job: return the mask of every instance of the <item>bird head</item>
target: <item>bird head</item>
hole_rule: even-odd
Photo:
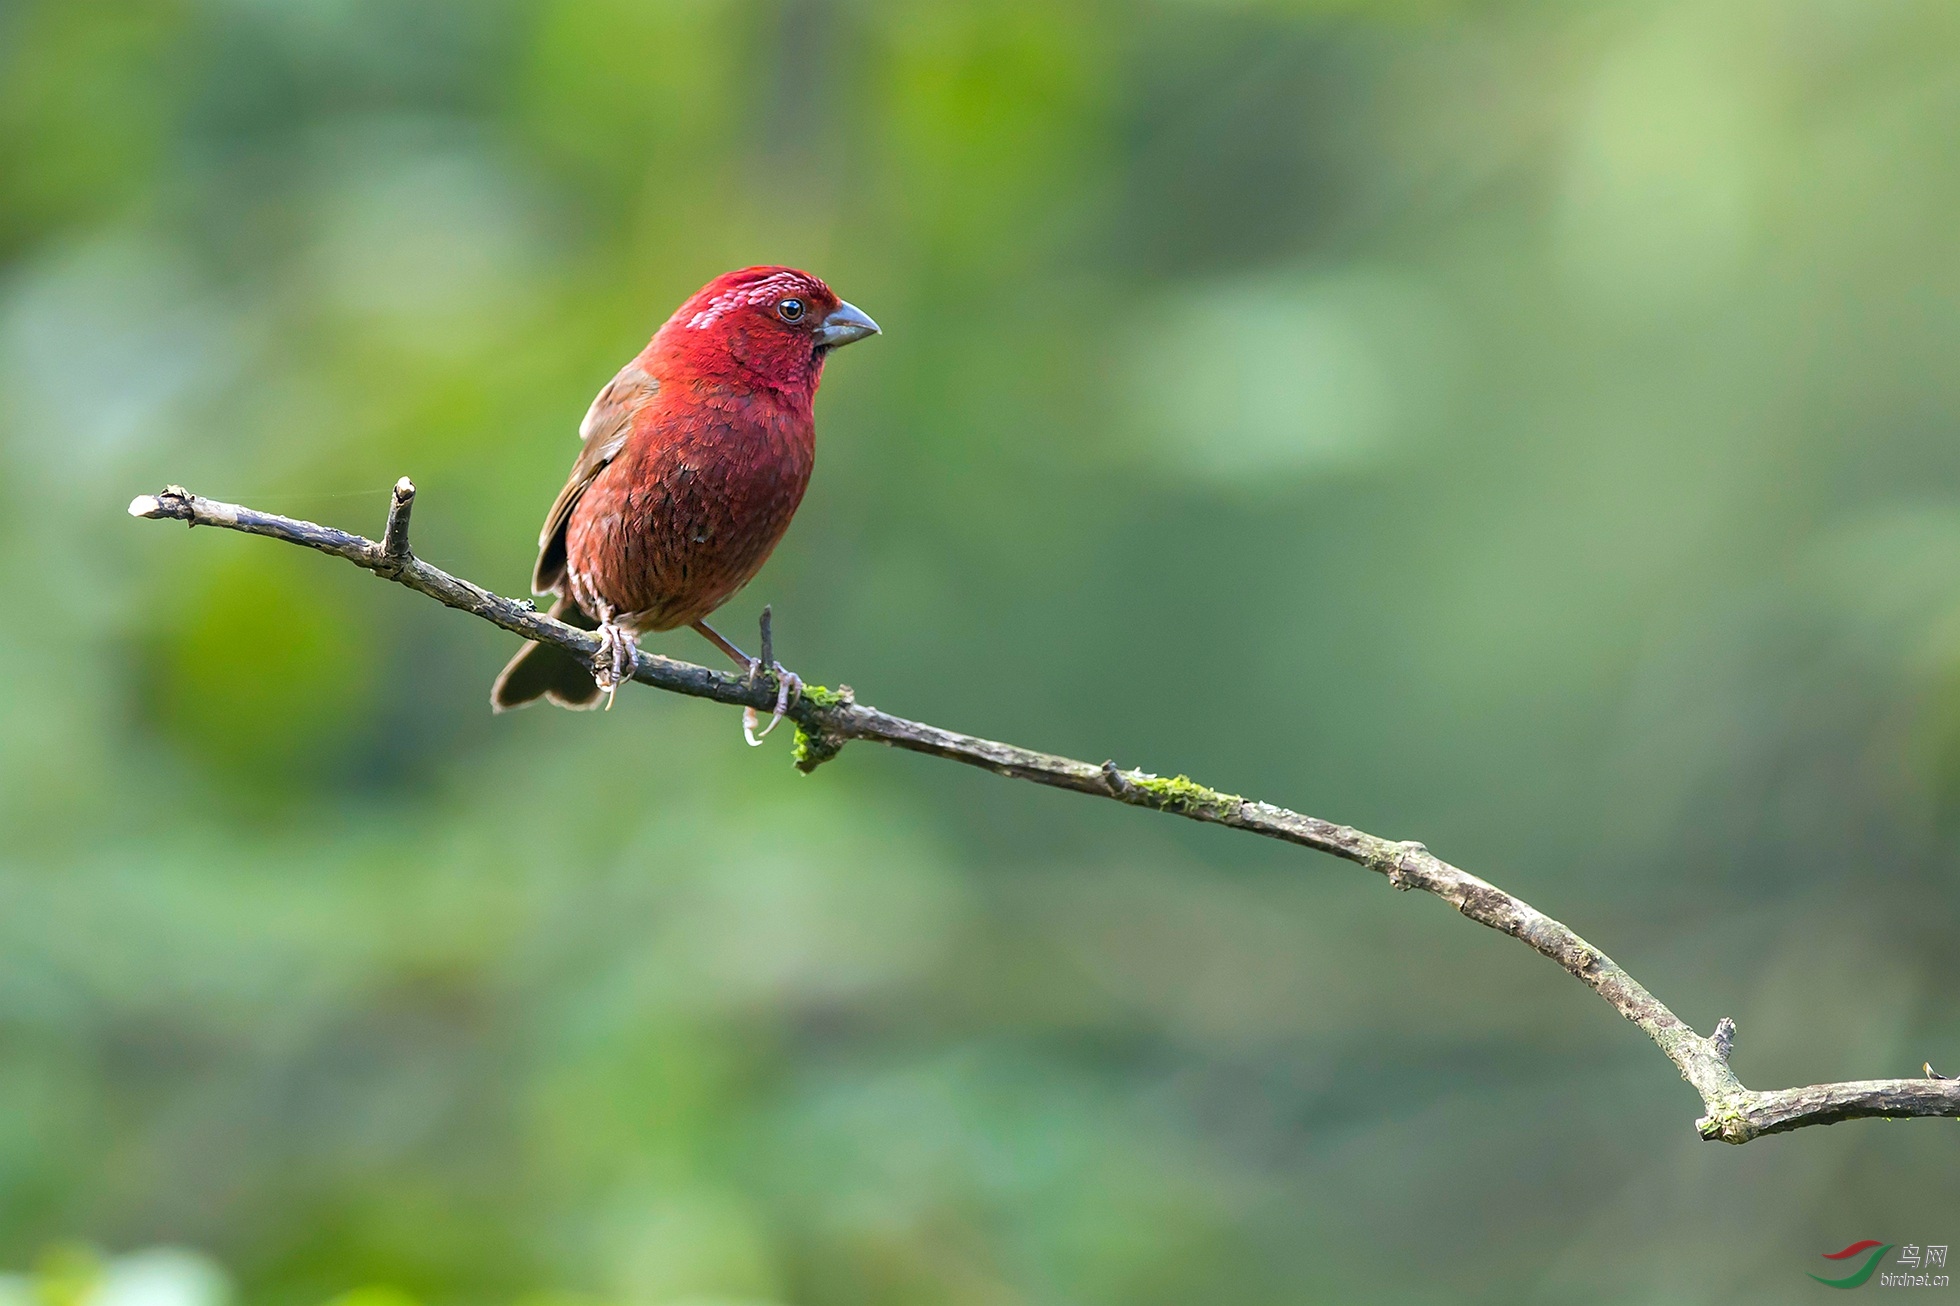
[[[683,361],[694,375],[748,379],[791,394],[814,395],[827,354],[838,347],[880,332],[876,323],[861,311],[838,297],[822,280],[806,272],[779,266],[758,266],[730,272],[714,279],[683,303],[656,336],[655,345]]]

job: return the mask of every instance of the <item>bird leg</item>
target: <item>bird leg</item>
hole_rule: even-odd
[[[753,686],[763,667],[768,666],[777,681],[777,694],[769,725],[758,734],[754,731],[758,718],[755,708],[745,706],[743,720],[745,740],[752,746],[758,746],[783,718],[790,706],[800,699],[802,688],[801,678],[774,660],[770,608],[766,605],[760,618],[761,658],[749,657],[704,621],[696,621],[692,626],[745,669],[747,682]]]
[[[720,649],[746,671],[752,672],[757,664],[756,659],[751,658],[703,620],[692,623],[692,627]]]
[[[633,632],[615,621],[616,611],[611,604],[600,601],[597,606],[600,623],[597,629],[599,647],[594,656],[592,669],[594,680],[607,696],[607,710],[611,709],[618,684],[631,678],[637,662],[637,644]]]

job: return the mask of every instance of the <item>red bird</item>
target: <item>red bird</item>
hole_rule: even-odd
[[[813,401],[830,350],[880,332],[874,321],[807,272],[769,265],[725,273],[691,296],[595,399],[581,426],[582,451],[544,522],[532,591],[557,596],[550,615],[600,634],[601,647],[591,666],[555,645],[528,643],[502,671],[491,690],[495,710],[515,709],[541,697],[568,708],[591,708],[632,675],[638,634],[690,625],[753,673],[760,667],[704,621],[757,573],[782,537],[804,493],[815,461]],[[778,668],[780,716],[795,678]]]

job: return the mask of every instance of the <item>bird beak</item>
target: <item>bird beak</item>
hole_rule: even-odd
[[[825,317],[813,333],[817,348],[834,348],[880,333],[880,328],[870,317],[848,302],[843,302]]]

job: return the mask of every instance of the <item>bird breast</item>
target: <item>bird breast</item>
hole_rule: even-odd
[[[573,592],[595,594],[641,630],[667,630],[702,619],[753,578],[783,536],[807,486],[814,460],[813,432],[793,414],[716,412],[712,410],[676,420],[674,414],[652,414],[586,491],[568,522],[566,544]]]

